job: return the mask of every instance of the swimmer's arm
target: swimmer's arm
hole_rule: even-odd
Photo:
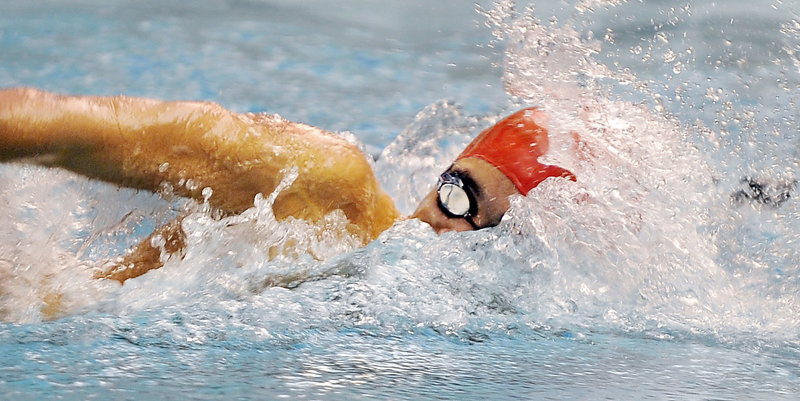
[[[197,102],[168,102],[143,98],[87,96],[62,96],[33,89],[0,90],[0,162],[25,158],[43,165],[66,168],[87,176],[134,188],[158,191],[166,182],[179,195],[203,199],[203,188],[210,187],[213,191],[208,203],[220,210],[235,213],[251,207],[256,194],[270,194],[281,180],[284,169],[295,166],[300,168],[299,178],[274,201],[273,210],[278,220],[291,216],[314,221],[334,210],[342,210],[351,222],[348,231],[368,242],[392,224],[399,214],[390,198],[380,187],[363,154],[345,141],[315,128],[267,116],[247,116],[234,113],[214,104]],[[161,249],[152,246],[148,238],[135,248],[119,265],[98,276],[123,281],[161,266]],[[185,239],[177,221],[154,232],[166,241],[165,254],[180,254]]]
[[[372,239],[392,224],[399,214],[392,201],[381,188],[364,155],[356,148],[342,139],[313,127],[284,120],[277,117],[240,115],[212,103],[194,102],[171,102],[131,97],[63,96],[32,89],[0,90],[0,161],[29,158],[41,164],[66,168],[87,176],[134,188],[158,191],[164,183],[171,185],[175,194],[202,200],[204,187],[212,188],[209,204],[222,211],[238,213],[252,206],[256,194],[270,195],[283,177],[282,171],[293,166],[299,168],[299,178],[274,201],[273,210],[278,220],[289,216],[314,221],[337,209],[342,210],[353,225],[353,233],[366,240]]]
[[[43,165],[65,168],[87,176],[138,189],[157,191],[166,183],[171,185],[177,194],[201,200],[203,187],[212,187],[215,193],[209,201],[221,210],[239,212],[252,205],[254,195],[260,192],[268,193],[275,187],[282,164],[280,160],[262,160],[255,153],[263,150],[263,141],[256,144],[247,131],[252,127],[238,115],[212,103],[192,102],[168,102],[144,98],[88,96],[64,96],[32,89],[11,89],[0,91],[0,161],[27,159]]]

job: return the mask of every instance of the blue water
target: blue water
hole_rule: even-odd
[[[554,157],[579,177],[578,183],[546,182],[526,197],[516,197],[501,226],[479,232],[437,235],[419,221],[402,221],[364,248],[331,233],[344,225],[341,215],[330,215],[331,232],[298,221],[278,222],[270,215],[269,193],[242,215],[215,219],[198,203],[114,187],[63,171],[20,164],[0,165],[0,275],[0,393],[3,399],[794,399],[800,398],[800,222],[795,192],[779,206],[735,199],[730,195],[748,189],[743,177],[756,178],[774,200],[798,177],[797,100],[800,83],[800,5],[797,1],[655,2],[594,1],[469,3],[453,2],[198,1],[194,2],[51,1],[0,4],[0,87],[28,85],[65,93],[114,94],[215,101],[236,111],[273,112],[355,138],[373,158],[379,178],[404,212],[409,212],[446,165],[481,128],[522,105],[539,104],[551,113]],[[188,254],[122,286],[91,279],[91,273],[179,213],[187,212]],[[559,151],[559,133],[578,132],[592,156],[583,158]],[[44,320],[41,310],[45,293],[60,293],[66,309],[56,320]],[[270,260],[269,248],[300,250]]]

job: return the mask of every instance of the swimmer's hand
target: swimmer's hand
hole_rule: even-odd
[[[747,201],[775,208],[779,207],[785,202],[791,198],[791,193],[797,185],[796,181],[771,181],[760,180],[750,177],[745,177],[740,181],[747,186],[742,189],[731,194],[731,199],[735,204],[743,203]]]

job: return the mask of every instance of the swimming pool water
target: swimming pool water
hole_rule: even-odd
[[[500,227],[471,233],[436,235],[418,221],[402,221],[364,248],[333,235],[316,244],[314,226],[271,218],[268,194],[242,216],[213,219],[201,205],[118,188],[61,171],[20,164],[0,165],[0,289],[0,394],[9,399],[796,399],[800,393],[800,260],[798,207],[794,194],[778,207],[735,199],[730,195],[749,188],[742,178],[755,178],[773,195],[795,185],[798,155],[796,103],[800,81],[799,2],[601,1],[480,3],[407,1],[403,3],[255,1],[193,2],[51,1],[0,4],[0,87],[29,85],[63,93],[118,94],[215,101],[236,111],[272,112],[338,132],[349,131],[374,155],[376,174],[404,212],[410,212],[441,170],[480,129],[507,112],[531,103],[545,107],[553,118],[551,133],[577,132],[593,152],[590,160],[555,152],[581,179],[572,185],[554,179],[514,202]],[[187,257],[120,286],[91,279],[91,271],[138,242],[159,224],[189,209]],[[60,292],[69,310],[56,320],[41,319],[42,291]],[[302,243],[310,252],[269,260],[269,247]],[[286,276],[299,277],[284,288],[269,284]]]

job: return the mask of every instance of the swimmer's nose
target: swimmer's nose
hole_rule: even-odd
[[[412,218],[417,218],[422,221],[430,225],[435,232],[440,235],[446,232],[454,231],[454,228],[446,226],[439,224],[436,220],[431,218],[431,216],[425,213],[419,213],[412,216]]]
[[[470,231],[474,229],[466,220],[462,219],[456,219],[446,218],[446,220],[433,223],[428,222],[436,232],[436,233],[440,235],[444,233],[453,231],[457,232]]]
[[[434,227],[435,232],[439,235],[440,235],[447,232],[456,231],[456,232],[461,231],[465,231],[463,230],[459,230],[453,227],[445,227],[442,226],[438,227]]]
[[[437,234],[441,234],[452,231],[467,231],[472,230],[472,227],[466,220],[458,218],[449,218],[441,212],[435,202],[423,201],[411,217],[412,218],[416,218],[430,225]]]

